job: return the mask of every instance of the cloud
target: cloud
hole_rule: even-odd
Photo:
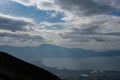
[[[96,2],[101,3],[99,4],[109,5],[115,8],[120,9],[120,4],[119,6],[120,2],[119,0],[93,0]]]
[[[62,9],[66,10],[70,12],[71,10],[71,12],[76,14],[79,15],[89,15],[102,14],[110,12],[116,9],[112,7],[113,6],[102,4],[100,4],[92,0],[56,0],[56,3],[60,5]]]
[[[59,13],[61,13],[65,16],[61,18],[61,20],[66,21],[73,21],[80,18],[84,16],[88,16],[101,15],[105,15],[115,11],[120,11],[120,1],[118,0],[106,0],[108,1],[104,0],[10,0],[18,3],[19,3],[25,6],[33,6],[40,10],[47,11],[47,12],[52,11],[54,11],[53,15],[50,17],[55,16],[56,12]]]
[[[70,34],[71,32],[70,36],[71,34],[78,35],[109,35],[120,36],[119,34],[120,32],[120,26],[119,28],[120,24],[119,20],[120,22],[120,17],[106,15],[102,15],[98,16],[93,16],[86,18],[85,17],[83,21],[86,21],[78,24],[78,22],[82,21],[80,20],[82,19],[79,20],[79,19],[70,24],[67,23],[69,27],[71,24],[71,27],[69,29],[71,30]]]
[[[23,0],[10,0],[18,3],[19,3],[26,6],[33,6],[41,10],[46,10],[50,11],[53,10],[57,10],[58,8],[59,7],[55,5],[53,0],[25,0],[27,1]]]
[[[115,11],[119,11],[120,9],[120,1],[118,0],[106,0],[108,1],[104,0],[25,0],[27,1],[21,0],[10,0],[18,3],[19,3],[25,6],[33,6],[40,10],[49,11],[47,12],[51,11],[55,11],[54,14],[56,14],[56,12],[63,13],[64,15],[65,16],[61,19],[64,21],[70,21],[70,20],[72,21],[81,17],[82,16],[100,15],[103,15],[108,14]]]
[[[46,26],[51,27],[59,25],[60,26],[64,26],[62,30],[58,30],[59,37],[60,36],[62,37],[58,39],[62,39],[60,40],[62,41],[58,40],[56,42],[55,44],[53,39],[52,45],[53,44],[60,45],[60,46],[69,47],[71,46],[72,48],[75,47],[79,48],[90,49],[92,48],[94,50],[108,50],[112,49],[110,50],[118,49],[119,46],[118,45],[120,40],[119,35],[120,37],[120,24],[119,20],[120,22],[120,17],[116,16],[104,15],[95,15],[97,16],[82,17],[77,19],[73,21],[60,22],[56,23],[46,22],[41,22],[41,27],[42,25]],[[107,47],[108,48],[102,47],[104,46],[108,46],[108,45],[112,47]],[[92,47],[87,47],[89,46],[94,46]],[[55,34],[57,34],[56,32]],[[115,46],[113,47],[111,46]]]
[[[9,1],[10,0],[1,0],[0,3],[1,4],[3,4]]]
[[[34,30],[34,21],[32,19],[28,18],[19,17],[15,17],[8,15],[0,14],[0,29],[8,30],[15,31],[23,31]]]
[[[87,49],[91,49],[99,51],[102,50],[114,50],[119,49],[120,45],[119,47],[120,43],[119,44],[120,40],[120,24],[119,20],[120,22],[120,17],[107,15],[99,15],[95,16],[91,16],[86,18],[82,18],[82,23],[80,23],[81,21],[81,19],[78,19],[68,23],[68,21],[64,23],[66,25],[63,25],[64,26],[68,26],[70,27],[66,27],[65,30],[67,29],[68,31],[69,32],[64,32],[62,33],[61,31],[60,35],[63,39],[67,39],[68,41],[64,43],[62,41],[61,45],[62,43],[65,47],[65,43],[67,47],[77,47]],[[61,23],[61,27],[62,25]]]
[[[27,34],[20,34],[16,33],[18,34],[12,33],[0,33],[0,37],[8,37],[17,38],[19,40],[24,40],[22,41],[31,40],[35,41],[33,40],[37,41],[36,40],[42,41],[40,40],[44,40],[41,36],[33,35],[35,36],[25,33]]]
[[[45,44],[43,43],[47,42],[45,38],[44,38],[40,35],[33,34],[32,32],[26,32],[18,31],[14,32],[6,30],[0,30],[0,45],[4,45],[19,46],[39,46],[41,44]]]
[[[16,35],[17,36],[19,36],[19,40],[21,40],[23,37],[24,39],[23,40],[27,40],[29,42],[28,40],[33,40],[32,41],[30,42],[34,42],[34,45],[39,45],[44,43],[44,42],[41,41],[39,42],[38,39],[42,40],[41,38],[43,38],[43,41],[45,41],[45,43],[51,44],[67,47],[76,48],[91,49],[100,51],[101,50],[113,50],[120,49],[120,37],[119,39],[120,33],[120,17],[113,15],[108,15],[109,13],[120,10],[120,5],[119,7],[120,1],[118,0],[12,0],[25,6],[29,6],[27,7],[33,6],[37,8],[39,10],[45,11],[49,13],[49,12],[53,11],[53,13],[52,12],[51,17],[59,17],[58,15],[54,14],[54,12],[57,13],[63,13],[60,15],[64,16],[61,18],[60,16],[61,22],[57,22],[57,21],[53,23],[46,20],[34,25],[34,21],[31,21],[33,20],[27,18],[15,17],[6,15],[4,16],[0,16],[0,19],[4,21],[1,21],[1,25],[6,27],[0,27],[0,29],[4,30],[15,31],[14,33],[16,34],[19,32],[23,33],[24,32],[30,32],[24,37],[24,36],[20,34],[22,36]],[[58,26],[63,27],[60,29],[56,29],[55,31],[54,27],[58,27],[56,26],[60,27]],[[16,36],[11,34],[13,36],[7,36],[12,39],[13,37],[15,40],[14,36]],[[37,39],[34,36],[40,37]],[[18,22],[22,24],[18,25]],[[5,20],[7,23],[6,25],[5,22],[4,22]],[[33,36],[31,37],[32,36],[28,36],[32,34]],[[24,41],[19,43],[24,43]],[[25,44],[28,45],[29,43]],[[9,25],[10,27],[7,26]],[[2,33],[1,36],[3,35]],[[5,40],[5,35],[4,38]],[[35,38],[35,41],[33,41],[34,40]],[[11,23],[12,21],[12,25]]]
[[[120,0],[108,0],[110,1],[102,0],[10,0],[13,1],[17,2],[26,6],[34,6],[41,10],[46,10],[50,11],[48,10],[59,11],[65,12],[68,11],[70,13],[74,13],[78,15],[88,15],[103,14],[108,13],[115,10],[120,10],[120,7],[118,7],[120,2],[118,1]]]
[[[29,18],[19,17],[14,17],[10,15],[1,14],[0,12],[0,45],[10,45],[14,46],[12,45],[17,46],[38,46],[36,45],[45,44],[43,43],[47,42],[46,38],[41,35],[43,34],[40,34],[40,30],[37,28],[35,23],[33,19]]]

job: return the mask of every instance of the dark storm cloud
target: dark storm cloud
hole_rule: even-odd
[[[81,15],[82,12],[82,15],[91,15],[102,14],[110,12],[114,10],[116,10],[116,9],[109,5],[107,5],[93,1],[94,0],[56,0],[56,2],[55,0],[56,4],[60,5],[61,8],[65,10],[69,11],[78,15]]]
[[[15,31],[26,31],[32,29],[31,25],[32,27],[33,25],[33,24],[29,22],[25,21],[21,19],[20,21],[20,19],[16,19],[7,17],[0,16],[0,29],[8,30]]]
[[[120,35],[120,33],[118,32],[111,32],[107,33],[106,31],[106,33],[98,32],[98,31],[101,26],[98,25],[97,27],[97,25],[95,26],[83,25],[86,26],[90,26],[88,27],[83,29],[79,28],[72,28],[72,31],[69,33],[64,34],[66,35],[60,34],[61,37],[65,39],[69,39],[74,42],[88,42],[92,40],[96,41],[97,42],[102,42],[111,41],[109,42],[113,41],[112,39],[114,39],[113,35],[114,36],[119,37]],[[111,36],[110,40],[106,37],[108,36]],[[116,39],[116,40],[113,40],[115,41],[120,41],[120,39]]]
[[[73,27],[73,31],[69,34],[78,34],[79,35],[80,34],[85,35],[98,34],[97,29],[99,29],[99,26],[91,26],[84,29],[74,28]],[[88,25],[87,24],[87,26],[88,26]]]
[[[15,33],[17,34],[13,33],[0,33],[0,38],[2,38],[2,41],[3,39],[6,44],[6,39],[7,37],[7,42],[12,43],[14,41],[27,42],[28,41],[41,42],[45,42],[45,39],[43,37],[35,35],[25,34],[19,34]]]
[[[120,32],[113,32],[109,33],[106,33],[106,35],[109,35],[120,36]]]
[[[92,37],[94,38],[90,38],[96,41],[97,42],[103,42],[108,41],[104,39],[99,37]]]
[[[84,28],[81,32],[81,34],[96,34],[96,30],[100,27],[98,26],[93,26],[89,27],[85,29]]]

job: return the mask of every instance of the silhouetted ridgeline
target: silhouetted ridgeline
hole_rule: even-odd
[[[4,80],[60,80],[58,77],[47,71],[41,68],[35,66],[31,64],[25,62],[10,55],[3,52],[0,52],[0,80],[4,78]]]

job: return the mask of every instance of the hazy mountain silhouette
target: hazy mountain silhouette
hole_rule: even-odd
[[[19,59],[5,53],[1,52],[0,53],[0,78],[5,80],[60,80],[58,77],[47,71],[43,69],[33,65],[25,62]]]
[[[18,57],[22,58],[23,59],[31,58],[31,59],[39,57],[37,58],[39,58],[55,57],[56,58],[79,58],[94,57],[109,57],[120,56],[120,52],[119,50],[115,51],[99,52],[94,51],[90,50],[79,49],[77,48],[73,48],[69,49],[71,48],[66,48],[52,45],[48,44],[43,44],[43,45],[36,47],[21,47],[5,46],[0,46],[0,50],[3,51],[10,53],[15,56]]]

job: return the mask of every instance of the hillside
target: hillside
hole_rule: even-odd
[[[0,52],[0,74],[4,75],[11,79],[20,80],[60,80],[58,77],[47,71],[41,68],[35,66],[31,64],[25,62],[12,56],[2,52]]]

